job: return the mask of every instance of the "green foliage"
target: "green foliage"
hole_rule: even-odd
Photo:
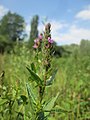
[[[8,12],[0,21],[0,35],[7,36],[8,39],[12,41],[16,41],[18,37],[19,38],[20,38],[24,30],[24,25],[25,23],[23,17],[22,17],[19,15],[15,13]]]
[[[48,102],[46,102],[44,109],[44,111],[46,111],[45,115],[46,115],[47,117],[48,113],[49,115],[54,106],[57,98],[58,98],[59,94],[58,92],[56,96],[51,98]]]
[[[69,56],[63,56],[60,58],[50,58],[50,51],[46,49],[43,46],[46,43],[42,44],[43,50],[41,52],[39,49],[34,51],[32,55],[28,49],[25,43],[20,44],[20,42],[17,42],[17,44],[14,48],[14,53],[8,54],[6,53],[2,55],[0,53],[0,120],[42,120],[47,120],[45,119],[52,120],[89,120],[90,118],[90,64],[89,45],[89,41],[84,41],[84,44],[67,46],[64,46],[64,50],[72,52]],[[25,69],[26,67],[27,65],[27,69]],[[47,54],[44,53],[46,52]],[[58,67],[58,72],[57,70]]]
[[[53,80],[54,81],[56,73],[57,73],[57,69],[53,72],[52,76],[50,76],[49,80],[46,81],[46,86],[52,85]]]
[[[25,33],[24,32],[25,26],[25,22],[22,16],[19,15],[15,13],[11,13],[10,11],[5,15],[3,17],[0,21],[0,53],[3,53],[6,49],[7,52],[11,52],[9,51],[12,50],[13,46],[15,41],[19,40],[23,40],[24,38]]]
[[[88,40],[81,40],[80,47],[81,56],[82,55],[86,55],[84,56],[89,55],[90,57],[90,41]]]
[[[10,52],[8,51],[12,50],[13,47],[12,42],[9,41],[7,36],[1,35],[0,36],[0,53],[2,53],[2,55],[5,51]]]
[[[0,35],[0,53],[3,53],[5,49],[6,45],[7,47],[8,41],[5,39],[7,38],[2,35]]]
[[[38,60],[35,60],[35,54],[31,55],[30,53],[24,44],[21,48],[18,44],[15,48],[15,54],[12,53],[11,55],[6,54],[2,55],[0,60],[3,59],[3,61],[1,61],[1,66],[3,62],[3,68],[5,71],[4,85],[2,89],[2,87],[0,87],[0,91],[3,90],[3,95],[0,99],[0,118],[1,120],[5,119],[10,120],[10,116],[8,107],[9,105],[10,100],[15,102],[12,106],[11,113],[12,113],[11,118],[11,120],[24,120],[22,119],[31,120],[32,117],[35,120],[35,114],[34,110],[38,110],[37,109],[36,105],[38,105],[38,108],[45,108],[45,104],[47,106],[50,101],[53,101],[53,97],[55,99],[56,94],[59,90],[59,95],[54,105],[57,105],[50,111],[52,112],[45,111],[44,115],[51,115],[47,118],[51,120],[56,120],[60,119],[65,120],[69,120],[68,119],[72,120],[76,119],[77,120],[81,119],[83,120],[90,119],[90,97],[89,99],[90,93],[90,80],[90,56],[86,55],[85,56],[81,56],[82,53],[79,51],[80,49],[75,50],[71,56],[67,57],[63,57],[56,59],[55,57],[53,60],[54,68],[58,67],[58,69],[55,82],[53,80],[52,89],[51,86],[50,86],[46,88],[46,96],[44,100],[42,102],[43,105],[41,107],[38,101],[39,99],[37,87],[36,82],[28,81],[27,82],[28,78],[32,75],[24,67],[29,65],[29,67],[36,75],[37,71],[40,78],[40,79],[44,78],[41,75],[42,68],[41,70],[37,65],[41,64],[42,66],[42,62],[41,61],[40,63],[41,57],[35,65],[33,62]],[[31,104],[31,99],[34,99],[33,106],[33,110]],[[48,77],[47,82],[49,79],[54,73],[53,71],[52,74]],[[43,116],[43,113],[39,114]],[[7,94],[8,98],[4,96],[6,96]],[[33,113],[33,117],[32,115],[31,113]],[[41,56],[40,52],[39,55]]]
[[[30,72],[30,76],[31,80],[35,81],[37,84],[38,85],[42,85],[42,81],[38,75],[33,71],[27,67],[28,71]]]

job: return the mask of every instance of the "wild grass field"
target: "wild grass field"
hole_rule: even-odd
[[[16,3],[16,0],[0,0],[0,120],[90,120],[90,0],[56,0],[50,1],[46,0],[42,1],[40,0],[36,1],[32,0],[22,1],[18,0]]]
[[[52,86],[47,87],[46,89],[45,96],[44,94],[46,101],[49,98],[53,99],[53,97],[55,97],[59,92],[59,94],[54,104],[54,108],[50,113],[49,120],[90,120],[90,51],[88,51],[90,48],[88,47],[90,44],[87,44],[86,49],[82,44],[79,46],[64,46],[65,49],[70,51],[73,52],[69,55],[67,55],[63,54],[62,57],[53,57],[52,60],[53,69],[58,69],[56,76],[53,82]],[[32,107],[31,109],[31,104],[29,99],[26,87],[26,82],[29,81],[29,73],[27,69],[26,70],[26,66],[30,66],[30,64],[34,61],[35,57],[24,45],[20,48],[17,44],[14,49],[14,53],[8,54],[9,53],[0,54],[0,120],[30,120],[31,113]],[[34,93],[34,84],[33,82],[31,87],[32,87]],[[89,41],[83,41],[87,43]],[[39,71],[40,73],[43,71]]]

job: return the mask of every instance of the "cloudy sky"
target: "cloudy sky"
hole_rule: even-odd
[[[43,26],[42,21],[46,18],[47,18],[47,22],[50,22],[52,26],[52,37],[59,45],[75,43],[79,44],[81,39],[89,39],[90,41],[90,0],[0,0],[0,19],[6,14],[8,10],[15,12],[19,14],[25,18],[26,24],[26,30],[28,34],[30,30],[30,21],[33,16],[37,14],[40,18],[39,22],[39,26],[38,28],[41,33],[43,30]]]

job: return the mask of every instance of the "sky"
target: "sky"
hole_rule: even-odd
[[[39,15],[39,24],[38,28],[39,32],[42,32],[44,28],[44,26],[41,22],[45,20],[46,17],[47,21],[45,22],[50,22],[52,27],[51,28],[52,39],[55,40],[58,45],[72,44],[73,43],[79,44],[81,40],[82,39],[86,39],[90,40],[90,0],[0,0],[0,19],[10,10],[11,12],[15,12],[24,17],[26,24],[26,31],[29,36],[30,30],[30,24],[31,20],[34,15]]]

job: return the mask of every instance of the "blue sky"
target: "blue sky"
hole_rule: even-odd
[[[0,0],[0,18],[5,14],[6,14],[8,10],[15,12],[21,15],[25,18],[26,24],[26,30],[29,35],[30,27],[30,22],[32,17],[37,14],[40,18],[39,22],[39,26],[38,28],[40,32],[43,30],[43,26],[41,21],[46,17],[47,17],[47,22],[51,22],[52,26],[52,37],[59,45],[66,44],[77,43],[79,44],[81,39],[89,39],[90,41],[90,0],[36,0]]]

